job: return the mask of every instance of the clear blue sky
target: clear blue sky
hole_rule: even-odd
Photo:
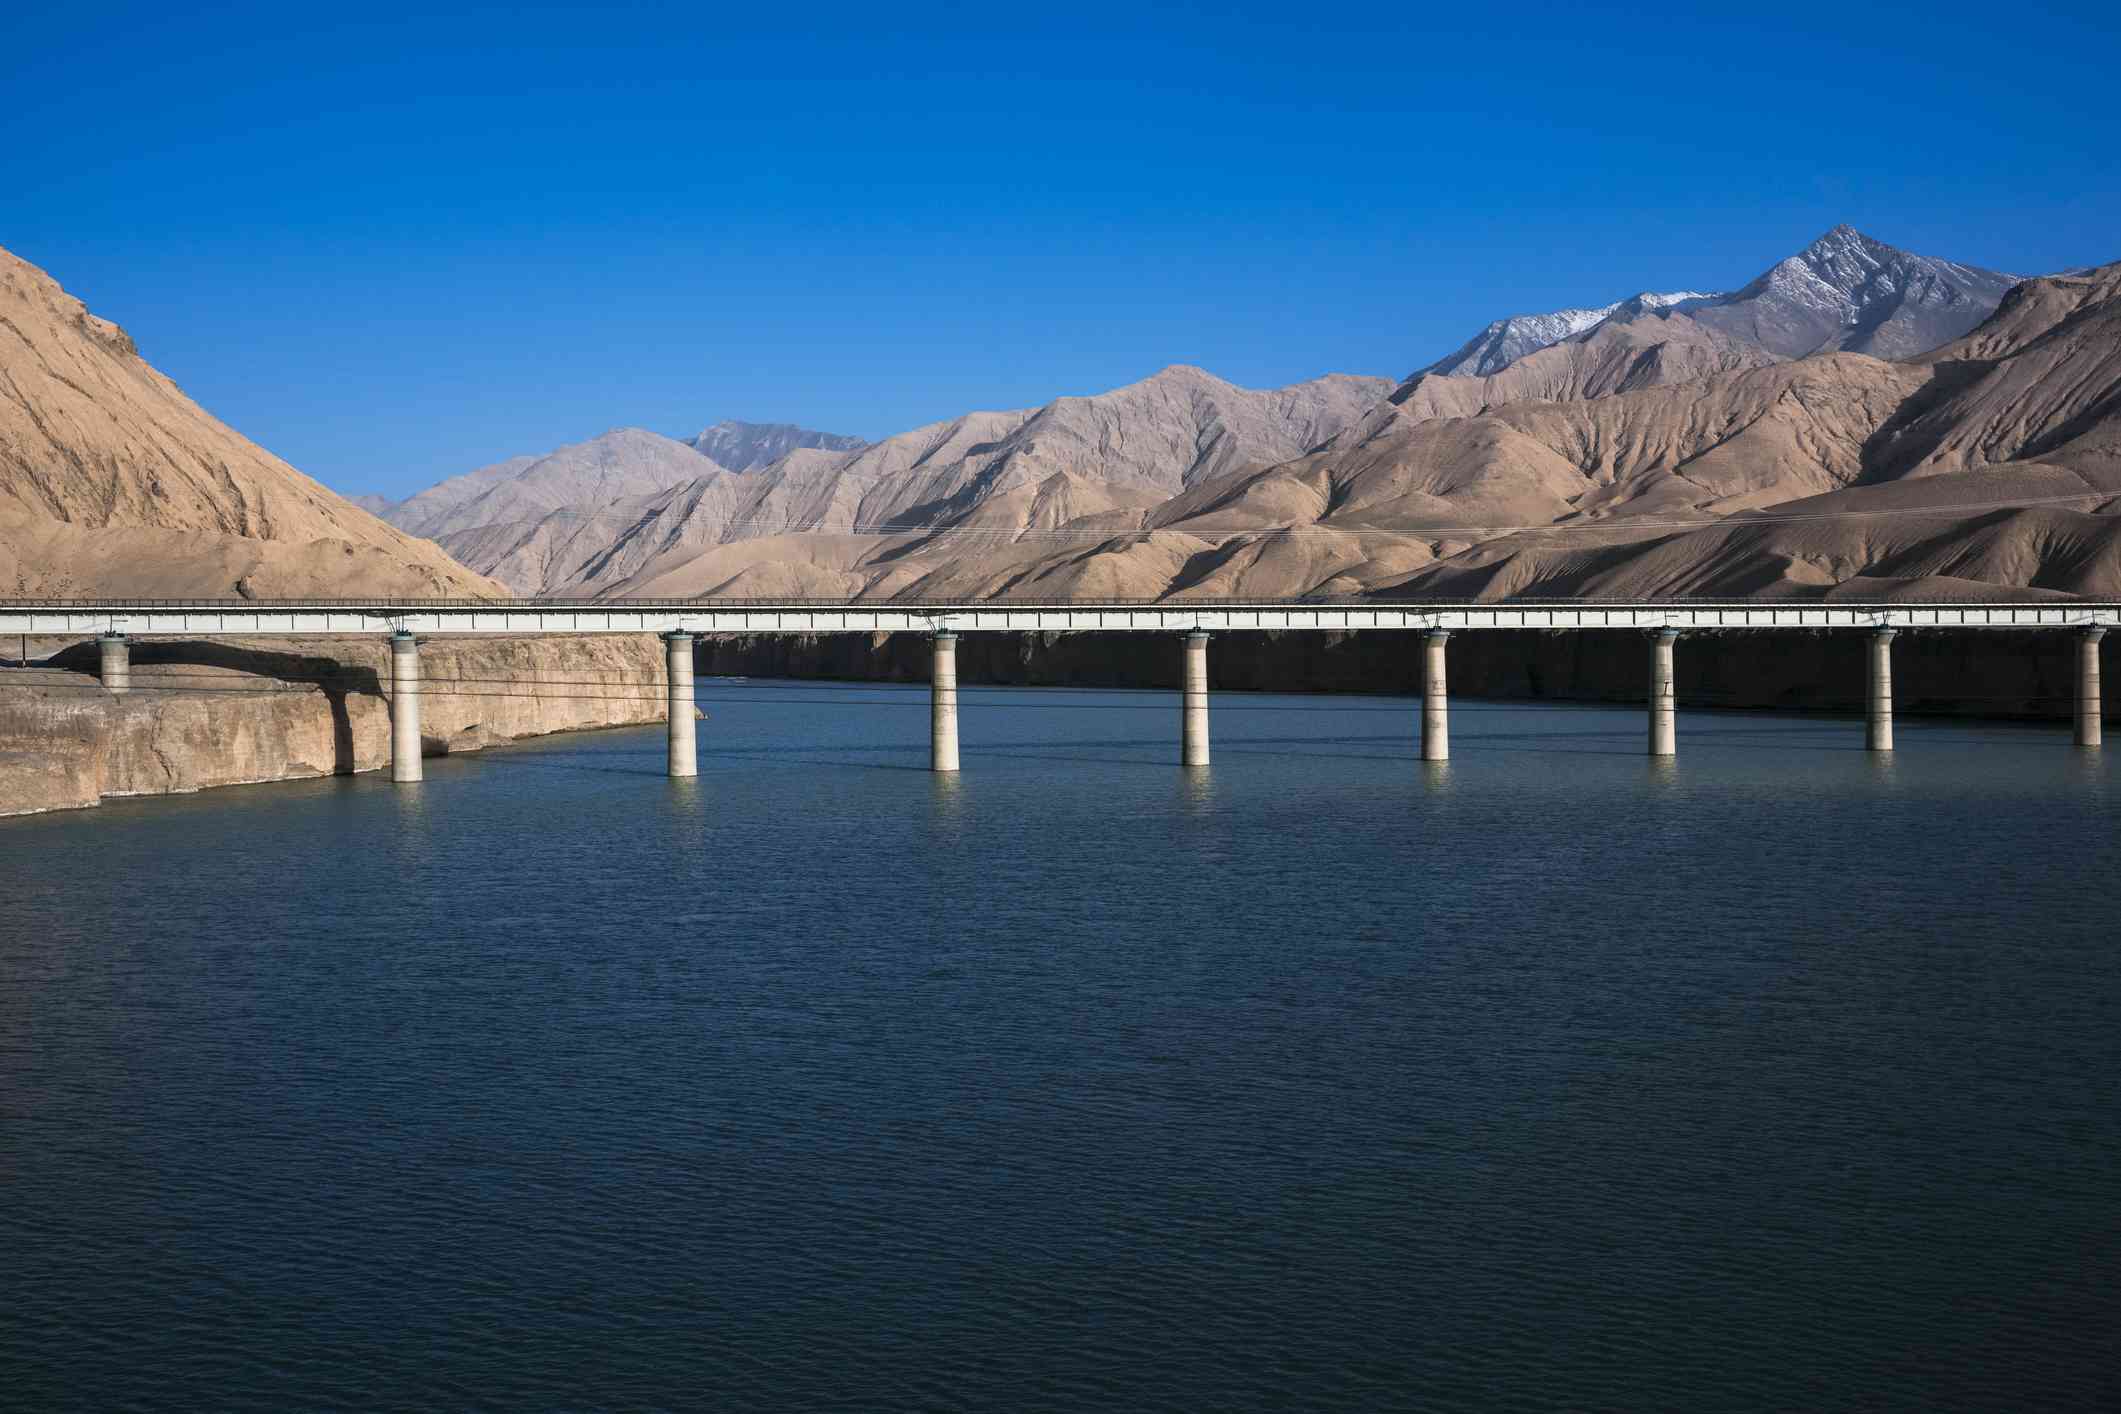
[[[1453,347],[1490,317],[1673,287],[1731,288],[1839,220],[1920,252],[2026,273],[2121,258],[2121,126],[2112,70],[2121,30],[2110,6],[1723,6],[1655,11],[1636,5],[853,6],[812,5],[531,7],[402,16],[377,8],[6,5],[0,29],[0,241],[132,331],[145,355],[236,428],[340,490],[403,493],[482,463],[635,424],[679,435],[726,415],[879,436],[974,407],[1015,407],[1122,384],[1179,361],[1258,387],[1337,370],[1397,376]]]

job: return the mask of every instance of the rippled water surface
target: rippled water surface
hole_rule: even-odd
[[[966,692],[962,778],[928,775],[920,689],[704,681],[701,777],[666,780],[661,729],[570,736],[430,765],[421,787],[360,778],[246,788],[0,823],[0,1404],[12,1408],[1541,1409],[2110,1408],[2121,1402],[2121,759],[2072,749],[2065,730],[1902,723],[1895,757],[1869,757],[1857,722],[1684,714],[1675,766],[1645,760],[1640,712],[1459,703],[1449,767],[1414,760],[1408,701],[1219,696],[1213,768],[1177,768],[1175,702],[1143,694]]]

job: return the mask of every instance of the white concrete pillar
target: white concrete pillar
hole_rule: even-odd
[[[391,636],[391,739],[392,745],[391,768],[393,782],[417,782],[423,779],[422,747],[420,725],[420,670],[417,638],[411,633],[400,629]]]
[[[1895,629],[1882,627],[1871,632],[1869,646],[1866,749],[1876,752],[1888,752],[1894,750],[1893,729],[1893,698],[1891,656],[1891,644],[1896,634]]]
[[[933,634],[932,698],[931,709],[931,770],[935,772],[957,772],[960,768],[957,705],[956,632],[945,630]]]
[[[1656,631],[1652,636],[1649,690],[1648,754],[1654,757],[1676,756],[1676,707],[1674,673],[1674,646],[1679,636],[1679,630],[1667,628]]]
[[[1207,649],[1209,634],[1195,629],[1184,638],[1182,686],[1182,765],[1189,767],[1204,767],[1210,764]]]
[[[696,707],[694,696],[694,636],[687,631],[676,630],[662,635],[667,651],[667,713],[668,775],[673,778],[697,776]]]
[[[118,695],[126,694],[130,687],[129,639],[115,631],[100,636],[100,679],[106,690]],[[27,655],[25,647],[25,666],[27,666]]]
[[[1442,761],[1449,758],[1448,698],[1446,654],[1445,646],[1450,636],[1448,630],[1432,629],[1425,636],[1423,667],[1423,704],[1421,726],[1421,752],[1423,760]]]
[[[2103,741],[2100,645],[2106,631],[2104,627],[2094,625],[2083,630],[2078,643],[2075,743],[2080,746],[2101,746]]]

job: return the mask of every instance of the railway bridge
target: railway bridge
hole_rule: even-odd
[[[1424,760],[1449,758],[1448,640],[1455,634],[1494,630],[1633,631],[1646,636],[1646,749],[1653,757],[1676,754],[1675,652],[1687,632],[1829,631],[1865,635],[1868,647],[1866,745],[1875,752],[1893,749],[1892,642],[1900,632],[2052,631],[2076,636],[2075,743],[2092,748],[2102,744],[2100,646],[2107,630],[2121,624],[2121,603],[2104,601],[1974,602],[1500,600],[1488,602],[1315,598],[1292,600],[1029,601],[694,600],[145,600],[0,601],[0,635],[94,635],[100,637],[102,681],[114,693],[130,687],[129,643],[135,638],[386,634],[391,644],[392,776],[397,781],[421,780],[419,635],[658,634],[668,647],[668,773],[697,774],[692,642],[701,634],[922,633],[932,638],[931,767],[941,773],[959,770],[956,646],[961,634],[997,632],[1122,632],[1175,637],[1181,651],[1180,761],[1206,767],[1210,758],[1207,656],[1213,633],[1242,630],[1395,632],[1419,636],[1424,671],[1419,735]]]

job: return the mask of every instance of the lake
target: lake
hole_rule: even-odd
[[[925,688],[703,680],[698,780],[666,780],[660,727],[553,738],[429,764],[418,787],[378,775],[240,788],[0,824],[0,1404],[20,1409],[641,1408],[944,1410],[2114,1408],[2121,1386],[2121,767],[2055,728],[1901,721],[1897,754],[1866,754],[1860,721],[1682,712],[1676,762],[1646,759],[1641,711],[1458,701],[1450,764],[1421,763],[1412,700],[1217,695],[1213,768],[1180,770],[1176,694],[965,689],[961,777],[927,773]]]

